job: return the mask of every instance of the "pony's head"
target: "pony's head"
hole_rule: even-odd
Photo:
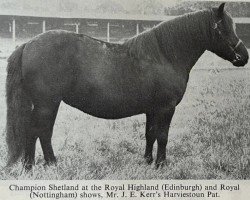
[[[223,3],[217,8],[213,9],[213,18],[211,29],[212,41],[210,46],[208,50],[209,50],[213,52],[224,59],[229,61],[235,66],[243,66],[248,63],[248,59],[249,57],[248,52],[244,44],[243,43],[238,37],[235,30],[236,28],[235,24],[233,21],[231,16],[225,11],[224,10],[225,3]]]

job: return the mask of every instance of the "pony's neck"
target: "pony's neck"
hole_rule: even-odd
[[[188,14],[167,22],[164,22],[154,29],[155,33],[159,46],[167,60],[175,66],[185,70],[189,72],[195,64],[200,57],[208,47],[211,36],[209,28],[210,28],[211,14],[208,9],[194,13]]]

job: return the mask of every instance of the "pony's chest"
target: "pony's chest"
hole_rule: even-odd
[[[172,70],[171,68],[168,70],[163,70],[159,75],[158,81],[157,79],[155,88],[156,92],[156,102],[159,103],[163,103],[164,105],[169,102],[173,102],[177,104],[181,101],[186,90],[188,78],[188,74],[182,73],[183,72]]]

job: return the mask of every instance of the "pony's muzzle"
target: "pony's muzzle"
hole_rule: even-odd
[[[241,56],[240,54],[236,53],[235,52],[235,57],[233,61],[232,62],[233,65],[238,67],[242,67],[246,65],[248,62],[249,56],[247,53],[246,56]]]
[[[237,64],[237,62],[238,62],[242,59],[240,55],[237,53],[235,53],[235,58],[232,62],[233,64]]]

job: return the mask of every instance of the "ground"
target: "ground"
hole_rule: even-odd
[[[244,68],[235,68],[229,63],[207,52],[199,61],[191,72],[187,90],[183,100],[178,106],[171,124],[169,135],[169,142],[167,146],[167,163],[165,167],[156,170],[154,164],[148,166],[143,159],[145,144],[145,116],[141,115],[119,120],[105,120],[92,117],[62,103],[58,115],[54,129],[53,142],[54,150],[58,160],[58,166],[44,168],[42,151],[38,142],[36,157],[36,165],[31,173],[25,174],[22,170],[20,163],[13,167],[9,174],[5,170],[0,171],[0,179],[250,179],[250,90],[250,64]],[[5,89],[5,76],[6,60],[2,59],[0,65],[0,169],[5,166],[6,158],[5,126],[6,120]]]

